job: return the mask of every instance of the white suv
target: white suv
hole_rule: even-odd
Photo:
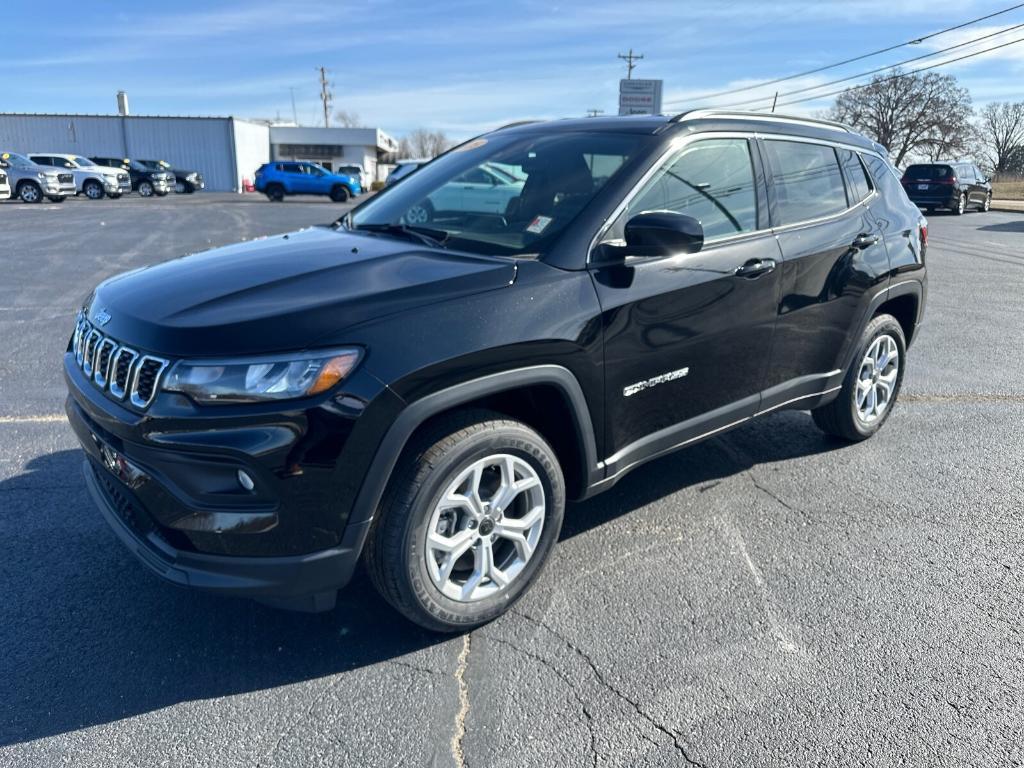
[[[116,199],[132,190],[130,176],[125,169],[98,165],[88,158],[71,154],[53,153],[34,153],[27,156],[38,165],[55,167],[69,172],[73,175],[77,194],[83,194],[91,200],[101,200],[105,195]]]

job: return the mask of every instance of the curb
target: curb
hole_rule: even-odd
[[[1024,212],[1024,200],[992,200],[991,206],[991,210],[1015,212]]]

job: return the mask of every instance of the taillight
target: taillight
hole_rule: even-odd
[[[922,245],[926,247],[928,240],[928,227],[926,223],[922,223],[920,227],[920,236]]]

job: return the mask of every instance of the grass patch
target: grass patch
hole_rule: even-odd
[[[992,182],[993,192],[993,198],[1001,200],[1024,200],[1024,180],[1020,181],[1004,182]]]

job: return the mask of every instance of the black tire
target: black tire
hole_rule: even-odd
[[[187,186],[183,181],[177,180],[175,183],[175,190],[176,194],[184,194],[188,192]]]
[[[113,193],[106,195],[111,199],[119,199],[122,197],[122,193]]]
[[[337,203],[346,203],[349,199],[351,195],[349,189],[343,185],[337,185],[330,191],[330,196],[331,200]]]
[[[152,183],[146,180],[140,182],[138,189],[138,193],[143,197],[150,197],[154,195],[155,191]]]
[[[927,206],[926,205],[925,210],[927,214],[934,214],[936,210],[935,206]]]
[[[967,206],[966,195],[961,192],[957,202],[951,210],[953,214],[959,216],[965,213]]]
[[[409,620],[435,632],[464,632],[492,620],[508,610],[538,577],[560,533],[565,503],[564,479],[555,452],[537,432],[525,425],[489,411],[464,411],[440,420],[413,439],[395,469],[365,548],[365,565],[376,588],[385,599]],[[513,580],[500,591],[469,603],[447,597],[431,578],[427,570],[426,537],[434,507],[452,480],[469,466],[496,453],[506,454],[525,461],[540,480],[544,495],[544,517],[541,532],[532,553]],[[463,555],[473,557],[475,546]],[[482,522],[477,530],[487,533]]]
[[[855,356],[844,379],[842,387],[836,399],[825,405],[811,411],[815,424],[826,433],[854,442],[865,440],[875,434],[884,424],[896,404],[904,376],[906,356],[906,342],[902,327],[892,315],[880,314],[872,319],[864,331]],[[874,342],[882,336],[888,336],[895,342],[898,354],[895,384],[883,412],[869,424],[859,414],[857,406],[857,384],[862,372],[862,362]]]
[[[89,179],[84,182],[83,187],[83,194],[91,200],[100,200],[106,195],[102,185],[97,181],[93,179]]]
[[[992,196],[991,192],[988,193],[981,209],[980,208],[981,212],[989,212],[991,209]]]
[[[283,186],[279,184],[269,184],[266,189],[266,195],[271,202],[280,202],[284,200],[285,194],[285,190]]]
[[[22,202],[32,204],[41,202],[43,198],[41,187],[33,181],[24,181],[17,187],[17,196]]]
[[[48,196],[48,200],[53,203],[62,203],[66,200],[65,196]]]

